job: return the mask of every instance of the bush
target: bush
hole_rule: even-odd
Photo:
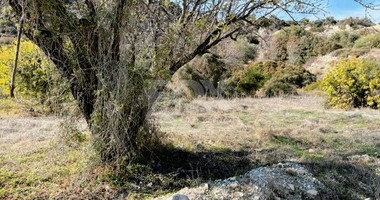
[[[316,35],[310,32],[305,30],[300,26],[293,25],[276,32],[274,35],[274,41],[270,48],[269,58],[280,62],[287,61],[292,64],[297,65],[301,65],[305,63],[311,57],[319,55],[324,54],[332,48],[329,43],[327,43],[325,38]]]
[[[259,62],[253,63],[248,66],[244,69],[240,71],[233,73],[231,81],[227,81],[228,85],[224,85],[225,90],[227,88],[228,93],[231,94],[231,88],[235,88],[235,93],[239,94],[248,95],[252,95],[256,93],[259,89],[264,88],[259,92],[263,95],[268,97],[289,94],[295,94],[297,89],[305,86],[315,81],[317,77],[308,71],[301,67],[297,67],[289,65],[284,62],[266,61],[264,62]]]
[[[308,34],[297,39],[296,41],[296,45],[292,52],[291,57],[293,57],[292,62],[292,64],[299,65],[301,65],[305,63],[309,58],[313,56],[317,56],[321,52],[318,52],[317,48],[320,43],[322,43],[321,39],[312,34]]]
[[[296,42],[301,38],[310,34],[301,27],[302,26],[296,25],[291,25],[293,26],[286,27],[281,30],[276,32],[274,35],[274,44],[272,48],[272,55],[270,59],[281,62],[286,61],[288,60],[290,56],[291,56],[289,52],[292,51],[292,46],[296,46],[300,43]],[[297,56],[292,56],[295,57],[299,57]]]
[[[47,80],[47,69],[49,64],[49,60],[43,57],[43,55],[33,43],[29,41],[22,41],[20,48],[20,54],[19,65],[16,74],[16,88],[17,94],[20,94],[22,96],[28,96],[30,95],[39,98],[45,93],[46,93],[48,85]],[[12,68],[13,64],[14,54],[16,48],[15,44],[9,44],[11,45],[6,45],[0,48],[0,69],[1,73],[0,78],[0,82],[1,94],[5,95],[9,94],[9,86],[11,75]]]
[[[248,67],[248,68],[242,71],[238,72],[239,74],[235,75],[233,79],[233,84],[236,85],[236,92],[242,94],[248,94],[246,95],[254,94],[258,89],[262,87],[269,77],[263,73],[259,68],[255,67]]]
[[[330,37],[328,42],[331,44],[331,43],[340,45],[341,46],[346,48],[350,48],[353,47],[354,44],[360,37],[361,36],[356,33],[347,31],[340,31],[335,33]]]
[[[17,98],[26,101],[25,103],[31,105],[35,104],[44,105],[44,110],[50,112],[58,108],[53,108],[56,106],[66,101],[70,98],[68,85],[64,83],[62,79],[52,63],[37,46],[30,41],[22,41],[20,47],[20,54],[18,68],[16,72],[15,93]],[[5,97],[9,95],[9,86],[10,82],[15,50],[16,50],[16,43],[11,44],[0,47],[0,96]]]
[[[316,81],[316,76],[308,71],[301,67],[289,67],[283,69],[280,71],[276,72],[268,82],[266,82],[261,92],[263,94],[267,97],[296,94],[296,89],[301,88]]]
[[[262,93],[267,97],[272,97],[277,96],[286,95],[297,94],[295,85],[288,83],[280,81],[282,80],[271,79],[265,84],[262,91],[260,92]]]
[[[261,70],[264,73],[270,76],[274,75],[277,72],[287,68],[288,68],[292,67],[284,62],[278,62],[270,60],[267,61],[251,63],[250,66],[249,64],[250,68],[257,68]]]
[[[369,27],[374,25],[374,23],[370,20],[367,18],[361,18],[361,19],[356,17],[356,18],[351,17],[346,19],[338,21],[338,25],[341,29],[345,29],[347,25],[355,29],[363,27]]]
[[[277,82],[282,82],[291,84],[297,87],[297,88],[301,88],[316,81],[316,76],[305,69],[301,67],[289,67],[291,68],[286,68],[276,73],[272,78],[273,79],[279,81]]]
[[[325,75],[321,82],[321,86],[328,96],[328,103],[334,107],[341,108],[363,107],[380,108],[380,66],[373,61],[360,58],[353,58],[342,60],[332,68],[330,72]]]
[[[380,48],[380,34],[378,33],[374,33],[376,34],[370,34],[362,37],[355,42],[354,47],[355,48]]]

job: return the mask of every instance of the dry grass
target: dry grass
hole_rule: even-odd
[[[93,198],[98,195],[104,197],[107,193],[106,188],[111,191],[113,190],[101,181],[96,181],[98,175],[104,173],[104,168],[100,168],[95,165],[94,156],[89,140],[83,141],[80,145],[72,146],[67,144],[66,134],[61,131],[62,127],[61,125],[62,120],[54,117],[21,117],[4,115],[0,117],[0,199],[42,199]]]
[[[379,157],[380,149],[380,112],[371,109],[343,110],[326,109],[324,99],[318,96],[300,95],[302,96],[283,97],[264,99],[255,99],[251,98],[227,100],[219,99],[197,99],[189,103],[178,103],[174,109],[162,110],[154,114],[158,118],[162,130],[167,133],[175,146],[194,151],[204,148],[209,149],[232,151],[244,150],[252,153],[252,159],[267,163],[279,162],[285,160],[310,161],[335,160],[344,160],[351,159],[354,163],[353,155],[367,155],[371,158],[365,164],[371,166],[380,174],[380,161]]]
[[[327,161],[340,162],[364,167],[380,174],[380,113],[374,110],[362,109],[346,111],[325,108],[324,99],[318,96],[302,95],[300,96],[282,97],[267,99],[255,99],[251,98],[227,100],[199,98],[189,102],[181,100],[171,100],[161,105],[171,105],[160,109],[153,114],[158,120],[161,130],[167,133],[167,139],[177,148],[157,153],[164,155],[155,160],[156,165],[150,166],[153,174],[143,172],[144,176],[126,185],[118,182],[121,177],[109,178],[107,168],[97,165],[97,159],[90,145],[90,140],[85,127],[81,127],[78,131],[69,127],[75,123],[70,122],[60,126],[62,120],[54,117],[36,117],[0,115],[0,199],[44,199],[48,198],[67,199],[92,199],[117,198],[126,195],[126,191],[136,191],[128,194],[130,198],[149,197],[167,192],[182,186],[188,186],[212,179],[243,173],[254,166],[281,162],[286,160],[315,163]],[[136,169],[144,171],[147,167],[139,166],[131,166]],[[62,129],[67,130],[71,133],[62,135]],[[154,174],[155,169],[158,173]]]

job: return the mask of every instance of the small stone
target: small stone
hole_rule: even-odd
[[[148,182],[147,187],[151,188],[153,185],[152,181],[151,183],[149,183]]]
[[[209,190],[209,184],[207,183],[206,182],[203,186],[203,188],[205,191]]]
[[[308,190],[307,193],[308,194],[314,196],[316,196],[318,193],[319,192],[313,189],[312,190]]]
[[[234,182],[235,183],[232,183],[228,186],[233,189],[238,187],[238,183]]]
[[[180,194],[177,194],[173,196],[172,199],[173,200],[189,200],[188,196]]]
[[[292,184],[290,184],[288,185],[290,189],[294,191],[295,189],[294,185]]]

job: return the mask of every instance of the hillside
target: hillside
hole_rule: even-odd
[[[292,73],[297,76],[304,76],[289,68],[300,67],[317,76],[319,81],[327,71],[341,60],[349,58],[362,58],[376,61],[380,59],[379,49],[380,45],[380,27],[365,19],[351,18],[343,20],[336,20],[329,18],[324,20],[312,21],[305,20],[300,22],[284,21],[273,17],[266,26],[253,28],[247,30],[236,39],[227,39],[209,51],[206,55],[197,57],[174,76],[169,86],[177,95],[189,98],[206,95],[213,96],[244,96],[248,95],[259,96],[268,93],[269,84],[279,80],[245,83],[247,88],[242,91],[238,88],[241,81],[248,81],[249,77],[241,77],[251,69],[256,69],[265,76],[271,77],[273,73],[267,74],[268,68],[288,68],[283,73]],[[294,94],[295,90],[283,88],[275,94]],[[284,88],[300,88],[306,85],[291,85]]]

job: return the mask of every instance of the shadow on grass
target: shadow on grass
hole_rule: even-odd
[[[174,172],[181,178],[187,177],[192,178],[199,178],[203,180],[220,179],[237,175],[245,172],[255,166],[248,157],[251,152],[246,151],[216,150],[208,150],[196,152],[191,152],[171,147],[166,147],[157,152],[152,158],[152,167],[153,173],[170,174]]]
[[[367,199],[380,199],[380,177],[375,173],[369,169],[362,166],[341,162],[329,162],[325,161],[317,163],[312,162],[300,163],[306,167],[312,174],[336,195],[340,199],[363,199],[364,196],[366,200]]]
[[[270,164],[276,164],[280,162],[287,162],[286,159],[280,159],[272,163],[263,160],[251,159],[261,154],[271,153],[269,152],[259,152],[220,150],[205,150],[193,152],[183,150],[170,146],[161,146],[150,152],[149,155],[145,156],[146,160],[138,165],[128,165],[128,169],[124,175],[120,174],[112,180],[116,181],[120,181],[120,178],[127,178],[117,184],[128,191],[134,191],[139,195],[151,195],[155,196],[178,190],[187,187],[194,187],[206,182],[244,174],[249,171],[255,168]],[[378,175],[366,167],[343,162],[320,160],[322,161],[298,162],[309,170],[317,180],[321,181],[331,192],[335,197],[342,199],[362,199],[362,197],[369,197],[373,199],[379,198],[380,186],[380,179]]]
[[[249,158],[251,152],[245,151],[219,150],[205,150],[192,152],[176,148],[169,145],[167,146],[160,146],[150,151],[144,157],[144,161],[137,162],[140,164],[129,164],[123,172],[110,176],[110,181],[114,184],[141,193],[155,194],[160,193],[164,193],[177,190],[186,187],[193,187],[205,182],[218,179],[224,179],[229,177],[243,174],[253,168],[257,167],[260,164],[252,162]]]

